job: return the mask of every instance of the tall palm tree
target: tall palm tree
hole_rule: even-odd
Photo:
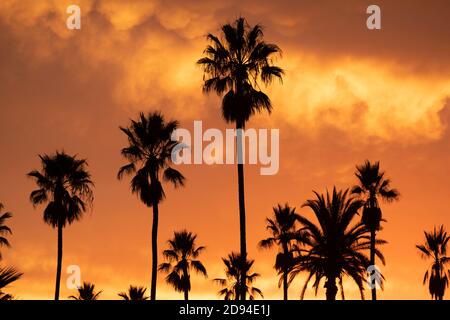
[[[432,259],[432,264],[429,271],[428,269],[424,275],[423,284],[425,284],[428,280],[429,289],[432,299],[439,300],[443,299],[445,291],[449,284],[450,270],[448,267],[450,263],[450,257],[447,256],[447,245],[450,238],[442,225],[438,229],[434,228],[433,232],[424,232],[425,236],[425,243],[421,245],[416,245],[425,259]]]
[[[376,234],[380,229],[382,218],[382,212],[380,208],[378,199],[380,198],[385,201],[390,202],[399,199],[399,192],[395,189],[391,188],[391,181],[385,177],[385,173],[381,171],[379,162],[372,163],[367,159],[364,164],[356,166],[356,170],[355,174],[358,180],[359,184],[354,186],[351,192],[360,196],[364,201],[362,220],[369,230],[371,236],[370,265],[375,266],[375,255]],[[376,300],[376,286],[372,286],[372,300]]]
[[[150,297],[146,296],[146,291],[147,289],[145,287],[135,286],[130,285],[127,292],[122,292],[118,294],[123,300],[138,301],[142,301],[150,299],[148,298]]]
[[[92,189],[93,185],[90,174],[87,170],[87,163],[85,159],[78,159],[63,152],[57,152],[52,155],[40,155],[41,165],[41,171],[35,170],[28,173],[28,176],[34,179],[38,188],[30,193],[30,200],[34,206],[46,203],[47,205],[44,210],[43,217],[45,223],[58,230],[56,286],[55,291],[55,300],[59,299],[61,273],[63,248],[63,228],[82,218],[83,214],[87,209],[87,205],[92,204],[93,198],[93,194]]]
[[[261,25],[249,26],[244,18],[239,18],[232,24],[224,24],[221,29],[223,35],[219,36],[208,34],[207,39],[211,44],[207,46],[204,52],[205,56],[197,62],[202,66],[204,73],[203,92],[215,91],[218,95],[223,96],[222,103],[222,114],[227,123],[234,123],[237,129],[236,143],[237,147],[238,189],[240,225],[240,253],[245,258],[247,254],[246,245],[246,220],[244,190],[243,143],[242,130],[251,116],[264,110],[271,112],[273,106],[268,96],[260,90],[260,83],[269,84],[276,78],[282,80],[283,70],[273,64],[274,55],[282,53],[280,49],[276,44],[266,43],[263,39],[264,34]],[[245,273],[243,273],[241,284],[241,293],[245,300]]]
[[[95,292],[95,285],[88,282],[83,282],[82,286],[78,288],[78,295],[76,296],[72,295],[68,297],[71,299],[78,300],[88,300],[86,301],[93,300],[98,300],[100,294],[103,291]]]
[[[170,166],[172,161],[171,156],[173,149],[179,145],[179,143],[171,140],[172,133],[178,126],[178,121],[170,121],[166,122],[162,114],[158,112],[146,114],[140,113],[138,121],[131,120],[131,124],[126,128],[120,127],[120,130],[127,136],[129,145],[121,150],[123,156],[129,163],[120,168],[118,175],[118,179],[122,178],[124,174],[133,175],[131,182],[131,192],[139,195],[140,199],[146,206],[151,207],[153,211],[152,238],[152,266],[150,299],[155,301],[156,297],[157,269],[158,265],[157,237],[159,214],[158,206],[165,196],[161,181],[166,181],[171,183],[176,187],[184,185],[184,176],[178,171]]]
[[[291,274],[291,278],[300,272],[307,271],[308,275],[301,293],[302,300],[308,284],[314,277],[313,289],[314,287],[316,295],[322,279],[325,281],[326,296],[327,300],[335,300],[338,290],[337,281],[341,285],[343,276],[349,276],[357,285],[363,300],[364,298],[363,285],[369,260],[362,251],[370,249],[370,241],[367,229],[362,222],[351,224],[363,205],[363,201],[348,196],[348,190],[340,191],[333,187],[333,193],[324,195],[314,192],[316,198],[306,201],[303,207],[309,207],[313,212],[319,224],[316,224],[302,215],[299,220],[307,235],[305,242],[307,253],[298,258],[298,263]],[[377,248],[376,253],[383,262],[385,258]],[[381,240],[377,241],[378,245],[385,242]]]
[[[168,262],[162,263],[158,270],[168,273],[166,279],[167,283],[173,286],[176,291],[184,293],[184,299],[188,301],[189,295],[189,291],[191,290],[190,271],[191,269],[204,276],[207,277],[207,271],[203,264],[197,259],[199,255],[205,248],[204,246],[197,247],[195,241],[198,236],[185,230],[178,232],[174,232],[174,238],[168,241],[169,249],[164,250],[163,253]]]
[[[225,270],[226,278],[217,278],[213,280],[215,282],[224,287],[224,288],[220,290],[218,294],[224,297],[225,300],[238,300],[242,296],[240,292],[241,275],[243,271],[247,274],[245,286],[245,295],[248,295],[250,300],[254,300],[257,294],[258,295],[263,298],[264,297],[262,291],[258,288],[254,287],[253,284],[260,274],[251,272],[251,269],[254,263],[254,260],[242,259],[239,253],[231,252],[227,258],[221,258],[226,268]]]
[[[13,296],[9,294],[4,293],[2,290],[11,283],[20,279],[23,274],[16,270],[15,268],[11,267],[6,267],[4,268],[0,268],[0,300],[9,300],[13,299]]]
[[[1,213],[4,208],[3,204],[1,202],[0,205],[0,247],[5,246],[10,248],[10,244],[6,236],[7,235],[12,233],[10,228],[5,224],[6,220],[11,218],[12,214],[9,212]],[[2,258],[1,252],[0,251],[0,261]]]
[[[266,220],[267,224],[266,229],[270,231],[271,236],[265,239],[260,241],[259,246],[267,249],[271,248],[275,245],[279,246],[279,251],[276,257],[275,268],[280,276],[279,287],[283,284],[283,299],[288,301],[288,288],[290,283],[288,279],[289,275],[293,268],[295,263],[295,253],[299,251],[299,245],[301,245],[304,240],[304,235],[301,231],[297,229],[297,223],[300,217],[296,212],[295,209],[286,204],[282,206],[279,204],[273,208],[273,218],[267,218]]]

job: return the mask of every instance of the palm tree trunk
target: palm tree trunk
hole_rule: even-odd
[[[59,222],[57,229],[58,227],[57,233],[58,231],[57,250],[57,264],[56,281],[55,296],[55,300],[59,300],[60,287],[61,273],[62,265],[63,235],[63,230],[62,226]]]
[[[375,230],[371,230],[370,249],[370,264],[373,266],[375,266],[375,248],[376,232]],[[372,300],[377,300],[376,291],[376,287],[377,283],[372,283],[372,287],[371,291],[372,295]]]
[[[283,276],[283,298],[284,300],[288,300],[288,272],[286,271],[284,271]]]
[[[239,208],[240,232],[240,252],[241,258],[243,262],[242,265],[243,269],[241,270],[240,297],[241,300],[246,300],[246,277],[245,262],[247,258],[246,241],[246,219],[245,206],[244,183],[244,169],[243,162],[244,164],[243,153],[243,143],[244,143],[242,134],[243,126],[241,123],[237,122],[236,126],[237,130],[237,134],[236,137],[237,141],[238,177],[238,186]]]
[[[336,283],[336,277],[330,277],[329,279],[328,277],[326,284],[325,283],[326,293],[326,299],[329,300],[334,301],[336,300],[336,296],[338,289]]]
[[[184,292],[184,300],[188,301],[189,299],[189,291],[185,289]]]
[[[151,289],[150,300],[156,300],[156,296],[157,274],[158,259],[157,242],[158,220],[159,219],[158,204],[157,202],[154,202],[152,206],[153,208],[153,213],[152,236],[152,258]]]

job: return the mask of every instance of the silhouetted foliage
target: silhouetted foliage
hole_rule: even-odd
[[[14,297],[11,295],[3,292],[3,289],[12,283],[16,281],[22,277],[23,273],[22,273],[18,271],[13,267],[6,267],[4,268],[0,268],[0,300],[12,300]]]
[[[254,260],[242,259],[238,253],[233,252],[229,254],[227,258],[221,258],[226,268],[225,270],[226,278],[217,278],[213,281],[224,287],[218,293],[219,295],[224,297],[225,300],[238,300],[240,296],[240,291],[241,275],[244,270],[246,275],[245,292],[248,296],[250,300],[254,300],[257,294],[258,295],[263,298],[263,294],[261,290],[253,286],[253,284],[260,274],[251,272],[251,269],[254,263]]]
[[[71,299],[78,300],[87,300],[85,301],[94,300],[98,300],[100,294],[103,291],[95,292],[95,285],[88,282],[83,282],[83,285],[77,289],[78,291],[78,295],[76,296],[72,295],[68,297]]]
[[[296,263],[295,254],[300,252],[300,248],[303,244],[305,237],[304,233],[297,228],[297,223],[301,217],[296,213],[295,209],[286,204],[283,207],[279,204],[273,208],[273,218],[267,218],[266,220],[267,224],[266,229],[271,233],[270,237],[260,241],[259,246],[262,248],[272,248],[275,244],[280,249],[276,257],[275,268],[280,276],[278,286],[283,285],[283,296],[284,300],[288,300],[288,288],[290,283],[288,277]]]
[[[146,294],[146,289],[145,287],[135,286],[130,285],[127,292],[122,292],[118,294],[123,300],[137,301],[141,301],[148,300],[149,298]]]
[[[429,271],[428,269],[424,275],[423,284],[424,284],[428,281],[430,295],[432,299],[439,300],[443,300],[445,291],[449,284],[450,270],[448,267],[450,263],[450,257],[447,256],[447,245],[450,238],[442,225],[438,229],[434,228],[433,232],[424,232],[425,238],[424,244],[415,246],[420,250],[423,258],[432,260],[432,264]]]
[[[370,248],[370,238],[367,233],[367,228],[362,222],[351,224],[365,202],[348,196],[348,190],[339,191],[334,188],[331,195],[327,192],[326,196],[314,192],[316,198],[305,202],[304,207],[309,207],[313,212],[319,224],[314,223],[302,215],[299,220],[307,234],[305,241],[307,253],[298,258],[298,263],[291,274],[293,278],[297,273],[307,271],[308,275],[301,293],[302,300],[308,284],[313,278],[313,285],[316,295],[323,278],[325,282],[326,296],[327,300],[335,300],[338,291],[337,282],[341,283],[343,277],[348,276],[356,282],[363,300],[364,281],[369,260],[362,252]],[[376,254],[384,261],[383,255],[376,249]],[[378,244],[385,243],[379,239]]]
[[[12,215],[10,212],[6,212],[2,213],[4,207],[2,203],[0,203],[0,248],[3,246],[10,247],[10,243],[6,237],[7,235],[11,235],[12,233],[11,229],[6,225],[6,221],[12,217]],[[1,250],[0,252],[0,260],[2,259]]]
[[[207,278],[207,271],[203,264],[197,259],[200,254],[205,248],[204,246],[197,247],[195,241],[197,236],[185,230],[179,232],[175,232],[173,239],[168,241],[169,247],[170,248],[163,251],[163,255],[168,262],[162,263],[159,268],[159,270],[167,273],[166,282],[172,286],[176,291],[184,293],[185,300],[188,300],[190,289],[191,291],[190,271],[193,270]]]

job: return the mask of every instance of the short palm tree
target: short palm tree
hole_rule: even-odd
[[[87,162],[83,159],[78,159],[63,152],[57,152],[53,155],[40,155],[41,165],[41,171],[35,170],[31,171],[28,176],[34,179],[38,188],[30,193],[30,200],[34,206],[46,203],[47,205],[43,214],[44,222],[58,230],[58,243],[55,300],[59,299],[61,273],[63,248],[63,228],[82,218],[83,214],[87,209],[87,205],[92,203],[93,197],[91,176],[87,170]]]
[[[146,291],[147,289],[145,287],[135,286],[130,285],[127,292],[122,292],[118,294],[123,300],[138,301],[142,301],[150,299],[148,298],[150,297],[146,296]]]
[[[240,292],[241,274],[244,269],[246,275],[245,292],[248,296],[250,300],[254,300],[258,294],[262,298],[264,297],[262,291],[258,288],[254,287],[253,284],[260,274],[251,272],[251,269],[254,263],[254,260],[242,259],[238,253],[233,252],[228,255],[228,258],[221,258],[226,268],[225,270],[226,278],[217,278],[213,280],[224,288],[219,291],[219,296],[223,296],[225,300],[237,300],[241,297]]]
[[[169,247],[170,248],[163,251],[164,256],[168,262],[162,263],[158,270],[168,273],[166,279],[167,283],[174,287],[176,291],[184,293],[184,299],[188,301],[189,295],[189,291],[191,290],[190,271],[193,270],[207,278],[207,271],[203,264],[197,259],[199,255],[205,248],[204,246],[197,247],[195,241],[197,236],[185,230],[178,232],[174,232],[174,238],[168,241]]]
[[[172,159],[171,157],[173,149],[179,145],[179,143],[171,139],[171,135],[178,126],[178,121],[166,121],[161,113],[156,112],[147,114],[140,113],[138,121],[132,120],[128,128],[119,128],[128,137],[128,146],[122,149],[121,153],[129,163],[120,168],[117,179],[121,179],[124,174],[134,175],[131,181],[131,192],[138,194],[142,202],[153,210],[152,238],[152,265],[150,299],[155,301],[156,297],[157,272],[158,262],[157,236],[159,217],[159,212],[158,207],[161,201],[166,197],[161,182],[166,181],[171,183],[176,187],[184,185],[184,176],[178,171],[170,166]]]
[[[302,244],[304,240],[304,234],[297,227],[297,223],[300,217],[296,212],[295,209],[286,204],[282,206],[279,204],[273,208],[273,218],[267,218],[266,220],[267,224],[266,229],[270,231],[271,235],[270,237],[260,241],[259,246],[262,248],[271,248],[275,245],[279,247],[279,251],[276,257],[275,268],[280,276],[279,287],[283,284],[283,299],[288,300],[289,275],[295,264],[295,253],[299,252],[299,248]]]
[[[382,212],[380,208],[378,199],[380,198],[388,202],[391,202],[399,199],[399,192],[395,189],[391,188],[391,181],[385,177],[385,173],[381,171],[379,162],[371,163],[370,161],[366,160],[364,164],[357,166],[355,174],[360,184],[354,186],[352,189],[352,193],[360,196],[364,200],[364,204],[362,218],[363,223],[367,226],[370,232],[371,236],[370,265],[375,265],[375,252],[376,234],[380,229],[382,218]],[[376,300],[376,286],[372,286],[372,300]]]
[[[3,289],[7,286],[21,278],[23,274],[16,270],[15,268],[11,267],[6,267],[4,268],[0,268],[0,300],[9,300],[13,299],[13,296],[9,294],[3,293]]]
[[[4,207],[2,203],[0,203],[0,247],[4,246],[9,247],[10,247],[10,243],[6,237],[7,235],[12,233],[10,228],[5,224],[6,220],[11,218],[12,214],[8,212],[2,213]],[[0,261],[2,257],[2,256],[0,251]]]
[[[341,283],[344,276],[350,277],[357,285],[363,300],[364,298],[363,285],[369,260],[362,251],[370,249],[370,241],[366,226],[361,222],[352,224],[364,202],[348,196],[348,190],[340,191],[333,187],[333,193],[324,195],[314,192],[316,198],[306,201],[303,207],[309,207],[313,212],[319,224],[314,223],[302,215],[299,220],[307,235],[305,242],[307,253],[299,257],[297,265],[291,274],[291,278],[300,272],[307,271],[308,275],[302,290],[301,297],[303,299],[308,283],[314,278],[313,288],[317,294],[321,281],[325,280],[326,300],[335,300],[338,291],[337,282]],[[383,262],[385,258],[377,248],[376,253]],[[385,243],[379,239],[378,244]]]
[[[243,144],[242,130],[252,115],[265,110],[270,113],[272,105],[268,96],[260,90],[260,81],[268,86],[275,78],[282,79],[283,70],[273,64],[274,56],[282,51],[276,44],[266,43],[263,39],[264,34],[261,25],[250,27],[244,18],[239,18],[232,24],[226,24],[221,27],[222,35],[219,37],[209,33],[207,39],[211,44],[207,46],[204,52],[205,56],[198,61],[204,72],[204,79],[203,92],[213,91],[222,97],[222,115],[227,122],[235,124],[237,131],[237,155],[239,208],[240,222],[240,253],[244,258],[247,254],[246,247],[246,222],[244,189]],[[245,273],[243,273],[241,288],[242,297],[245,298]]]
[[[78,295],[76,296],[72,295],[68,297],[71,299],[78,300],[87,300],[85,301],[94,300],[98,300],[100,294],[103,291],[95,292],[95,285],[88,282],[83,282],[83,285],[77,289],[78,291]]]
[[[443,299],[445,291],[449,284],[450,272],[448,267],[450,263],[450,257],[447,256],[447,245],[450,238],[442,225],[438,229],[434,228],[433,232],[424,232],[425,236],[425,240],[424,244],[416,245],[425,259],[431,259],[432,263],[430,270],[426,270],[423,281],[424,285],[428,280],[429,289],[432,299],[439,300]]]

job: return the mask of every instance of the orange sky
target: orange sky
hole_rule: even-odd
[[[150,246],[151,212],[129,190],[128,180],[116,181],[116,172],[123,163],[119,151],[127,142],[118,127],[123,126],[140,111],[160,110],[169,117],[179,119],[183,128],[192,128],[193,120],[203,120],[203,127],[227,128],[220,116],[220,100],[214,95],[206,96],[201,93],[202,72],[195,64],[206,44],[204,35],[209,32],[217,33],[220,25],[243,14],[251,24],[262,23],[268,41],[277,43],[283,50],[283,57],[277,63],[286,69],[284,85],[275,84],[268,91],[273,101],[274,113],[255,116],[247,127],[280,129],[280,172],[274,176],[259,176],[259,166],[246,166],[246,199],[248,215],[248,248],[250,256],[256,259],[255,270],[263,276],[256,282],[268,298],[281,298],[273,268],[275,251],[260,251],[255,244],[266,235],[263,221],[277,202],[288,202],[306,216],[312,213],[299,207],[315,190],[322,191],[335,185],[344,188],[354,184],[354,166],[366,159],[378,160],[401,193],[401,202],[382,206],[388,222],[380,235],[390,243],[384,247],[387,264],[382,270],[387,279],[385,290],[379,295],[383,299],[413,299],[428,298],[427,288],[421,284],[427,263],[421,259],[414,245],[422,240],[424,230],[439,224],[450,226],[449,172],[450,70],[450,2],[443,0],[425,1],[189,1],[63,1],[1,0],[0,5],[0,200],[15,217],[10,221],[12,249],[2,249],[5,263],[17,266],[26,275],[7,290],[22,299],[49,299],[53,298],[56,261],[56,232],[42,222],[42,207],[34,210],[27,198],[35,186],[24,174],[39,165],[38,154],[62,149],[88,159],[95,184],[95,207],[82,221],[65,230],[63,268],[73,263],[81,266],[82,280],[94,282],[103,292],[102,298],[113,298],[131,284],[148,286],[150,279]],[[161,206],[159,237],[161,250],[174,230],[185,228],[197,233],[199,244],[208,246],[203,259],[211,279],[193,278],[192,298],[216,298],[217,287],[210,280],[223,275],[221,257],[238,248],[237,181],[235,166],[202,166],[180,166],[187,179],[186,187],[180,190],[166,189],[167,198]],[[375,2],[382,8],[382,31],[368,31],[365,25],[365,8]],[[79,3],[82,11],[82,30],[70,31],[65,28],[66,6]],[[163,275],[159,275],[158,298],[183,298],[164,283]],[[346,297],[358,299],[354,284],[346,283]],[[298,298],[301,278],[290,288],[290,298]],[[63,275],[61,296],[65,297],[74,293],[65,288]],[[310,289],[305,298],[315,298]]]

